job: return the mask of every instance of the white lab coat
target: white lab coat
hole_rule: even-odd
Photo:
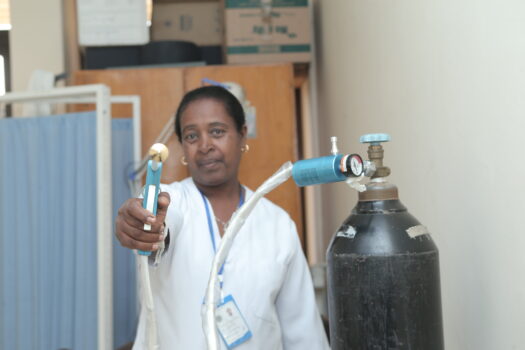
[[[224,295],[232,294],[253,335],[248,341],[238,346],[235,350],[324,350],[329,348],[320,317],[315,304],[313,285],[307,264],[301,248],[294,223],[286,212],[263,197],[258,203],[236,237],[224,267]],[[201,308],[214,256],[204,203],[200,193],[191,178],[162,187],[170,194],[171,200],[166,219],[167,226],[170,230],[170,242],[157,267],[150,267],[151,281],[161,350],[206,350],[206,343],[202,327]],[[141,314],[134,350],[144,349],[145,316]],[[217,246],[221,240],[216,222],[213,220],[215,239]],[[254,193],[246,189],[246,199]],[[212,217],[214,209],[209,205]]]

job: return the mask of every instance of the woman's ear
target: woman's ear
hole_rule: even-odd
[[[246,141],[247,137],[248,129],[247,131],[247,126],[248,125],[244,124],[241,130],[241,134],[243,141]]]

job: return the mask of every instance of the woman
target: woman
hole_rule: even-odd
[[[213,258],[224,231],[224,227],[233,213],[253,193],[239,183],[238,172],[241,156],[249,150],[246,141],[246,128],[243,108],[235,97],[222,87],[210,86],[194,90],[185,95],[176,114],[175,131],[182,145],[184,155],[182,159],[192,177],[163,187],[164,192],[159,195],[157,217],[143,209],[140,199],[130,199],[120,208],[116,226],[116,236],[124,247],[152,251],[151,285],[153,290],[161,349],[206,349],[200,312]],[[295,225],[286,212],[263,197],[254,209],[237,235],[221,273],[222,296],[231,295],[251,332],[251,337],[239,340],[238,349],[266,349],[307,350],[328,349],[326,338],[315,304],[311,278],[298,238]],[[134,349],[142,349],[145,329],[145,315],[141,315]],[[144,223],[152,224],[152,232],[142,230]]]

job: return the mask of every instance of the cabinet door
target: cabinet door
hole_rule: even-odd
[[[146,69],[135,69],[93,70],[79,71],[75,73],[73,81],[74,85],[102,83],[110,87],[112,95],[137,95],[141,97],[141,143],[142,155],[145,155],[170,118],[174,115],[184,93],[184,70],[180,68],[150,68]],[[180,180],[188,176],[187,168],[180,163],[182,155],[181,147],[174,133],[167,144],[170,151],[170,155],[163,170],[162,177],[162,183],[170,183],[176,180]],[[112,117],[131,117],[131,105],[113,104],[112,109]],[[80,110],[92,110],[94,106],[85,105],[77,107]]]
[[[296,161],[298,144],[296,122],[294,83],[293,68],[292,64],[274,64],[270,65],[224,66],[210,66],[186,68],[184,76],[184,84],[186,92],[202,85],[202,79],[206,78],[221,82],[234,82],[239,84],[244,88],[246,97],[256,109],[256,137],[248,139],[249,152],[243,155],[240,170],[240,178],[241,182],[254,190],[283,165],[287,161]],[[269,199],[287,211],[296,223],[301,241],[303,241],[303,226],[300,189],[296,186],[292,180],[289,180],[267,195]]]

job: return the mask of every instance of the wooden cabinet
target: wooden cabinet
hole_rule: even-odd
[[[141,142],[142,154],[145,155],[165,125],[174,114],[180,101],[184,94],[184,70],[171,68],[172,69],[126,69],[77,71],[74,75],[73,81],[74,85],[102,83],[110,87],[112,95],[137,95],[141,97],[141,128],[142,138]],[[182,153],[175,135],[172,136],[167,145],[170,150],[170,156],[163,171],[162,181],[168,183],[188,177],[186,169],[179,161]],[[131,105],[113,104],[112,109],[112,117],[131,117]],[[81,105],[76,107],[81,110],[93,110],[93,105]]]
[[[100,83],[108,85],[114,95],[132,94],[141,96],[142,126],[142,150],[144,154],[167,122],[174,114],[184,93],[202,85],[202,79],[206,78],[218,81],[229,81],[238,83],[245,89],[246,97],[256,109],[256,119],[257,137],[247,140],[251,150],[243,156],[240,171],[240,182],[255,190],[259,185],[287,161],[296,161],[298,152],[298,136],[296,122],[294,76],[293,64],[269,64],[263,65],[229,66],[209,66],[185,68],[155,68],[79,71],[74,74],[74,85]],[[287,211],[295,222],[302,242],[304,243],[303,214],[300,189],[291,180],[289,180],[266,196]],[[187,169],[179,162],[183,152],[174,134],[168,144],[171,156],[164,169],[162,181],[167,183],[188,177]],[[127,117],[132,114],[129,106],[113,106],[112,113],[114,117]],[[81,106],[83,110],[90,106]]]

